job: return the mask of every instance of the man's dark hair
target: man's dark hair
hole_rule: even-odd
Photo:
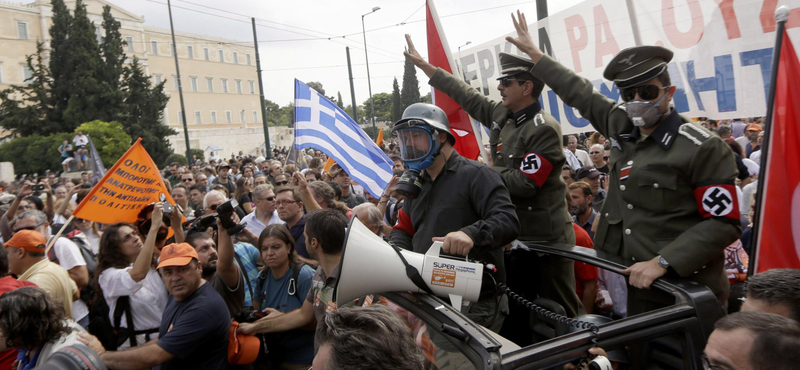
[[[730,127],[728,126],[720,126],[716,129],[715,133],[716,132],[718,136],[728,135],[732,134],[732,131]]]
[[[281,193],[285,192],[290,191],[292,192],[293,200],[299,203],[302,203],[302,199],[299,193],[296,189],[291,186],[286,185],[288,186],[283,186],[275,188],[274,192],[276,196]]]
[[[207,191],[206,187],[201,183],[196,183],[196,184],[191,186],[189,189],[189,191],[193,190],[197,190],[201,192],[202,193],[206,193]]]
[[[568,170],[569,172],[569,177],[573,180],[577,181],[576,174],[575,170],[570,166],[568,165],[566,165],[562,167],[562,171],[564,170]]]
[[[656,77],[663,87],[671,86],[671,79],[668,71],[665,71]]]
[[[331,349],[330,361],[325,365],[325,370],[365,369],[422,370],[424,360],[421,349],[416,345],[412,332],[398,314],[385,305],[373,305],[366,307],[347,307],[328,313],[318,328],[315,341],[320,346],[329,345]]]
[[[186,236],[185,241],[186,243],[190,244],[193,248],[197,248],[196,242],[199,240],[205,240],[209,239],[213,240],[212,236],[208,235],[207,233],[201,232],[192,232]]]
[[[586,182],[582,181],[578,181],[573,183],[568,186],[568,191],[570,191],[576,189],[581,189],[583,193],[584,197],[584,198],[592,195],[592,189],[590,185]]]
[[[8,275],[9,273],[9,266],[8,257],[6,249],[2,247],[2,243],[0,243],[0,277],[4,277]]]
[[[738,312],[721,318],[715,325],[715,330],[732,331],[738,329],[748,329],[754,336],[753,344],[749,354],[752,368],[756,370],[788,370],[795,369],[800,360],[800,323],[791,319],[775,314],[760,312]]]
[[[72,331],[66,324],[64,306],[57,300],[52,298],[43,290],[37,287],[23,287],[7,292],[0,296],[0,329],[6,341],[6,346],[10,348],[18,348],[31,349],[38,348],[55,339],[67,334]]]
[[[790,310],[792,319],[800,322],[800,269],[773,269],[751,276],[747,281],[745,287],[745,296],[749,299],[755,299],[763,301],[771,305],[781,304],[787,306]]]
[[[311,239],[316,239],[321,245],[323,253],[329,255],[333,255],[341,252],[343,247],[348,223],[347,217],[337,210],[331,209],[314,210],[305,216],[305,232],[307,237],[306,244],[310,244]]]
[[[333,189],[335,196],[335,200],[337,200],[341,199],[342,194],[342,190],[340,186],[335,181],[331,181],[326,183]]]

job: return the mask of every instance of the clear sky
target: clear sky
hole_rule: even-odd
[[[293,100],[294,77],[306,82],[315,81],[321,82],[329,97],[341,92],[346,105],[351,103],[345,46],[349,46],[353,70],[356,100],[359,104],[368,99],[368,90],[361,16],[377,6],[382,9],[365,17],[367,44],[373,94],[391,91],[394,76],[402,86],[404,34],[410,34],[421,54],[426,55],[425,1],[419,0],[346,0],[329,1],[318,0],[290,1],[232,0],[223,2],[211,0],[172,0],[175,30],[248,42],[236,48],[251,51],[253,36],[249,17],[256,18],[266,98],[284,106]],[[514,30],[509,14],[517,9],[526,12],[529,20],[536,20],[536,1],[504,0],[491,1],[467,0],[440,0],[435,2],[444,32],[453,51],[470,41],[476,45]],[[147,26],[169,28],[166,0],[108,0],[134,14],[143,15]],[[581,2],[581,0],[549,0],[550,15]],[[418,70],[421,94],[430,92],[425,76]]]

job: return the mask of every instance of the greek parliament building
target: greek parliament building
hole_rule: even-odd
[[[253,46],[236,41],[176,31],[176,46],[173,45],[169,29],[148,27],[143,18],[104,0],[84,0],[89,16],[99,34],[102,30],[102,14],[104,5],[110,5],[113,15],[121,24],[121,34],[127,45],[125,51],[128,57],[138,56],[145,71],[155,84],[166,80],[165,91],[170,98],[162,118],[163,123],[177,130],[178,134],[169,138],[176,153],[185,153],[185,148],[175,65],[173,53],[178,53],[191,147],[209,151],[211,147],[219,148],[226,157],[241,150],[247,154],[260,153],[264,145],[263,127],[260,109],[257,73]],[[36,41],[43,41],[46,51],[49,47],[49,29],[52,24],[52,8],[49,0],[38,0],[27,3],[14,3],[0,0],[0,90],[22,82],[31,74],[25,64],[26,56],[36,52]],[[270,138],[273,145],[291,145],[292,134],[287,127],[270,127]],[[72,11],[75,5],[75,0],[65,0],[67,7]]]

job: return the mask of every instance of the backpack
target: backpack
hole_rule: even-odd
[[[105,299],[102,297],[93,301],[90,307],[90,322],[88,328],[89,333],[97,337],[106,350],[116,350],[128,340],[131,348],[138,345],[136,335],[143,334],[147,335],[147,341],[149,341],[149,334],[156,333],[160,330],[157,328],[138,331],[134,330],[129,296],[118,296],[113,316],[113,324],[109,317],[110,309]],[[120,327],[121,320],[123,313],[125,314],[127,327]]]
[[[290,281],[290,294],[299,300],[302,305],[304,297],[300,297],[298,292],[297,285],[299,274],[302,269],[307,264],[300,262],[293,269],[292,279]],[[271,269],[267,266],[264,267],[266,268],[259,273],[257,282],[256,291],[261,291],[265,283],[270,270]]]
[[[75,243],[78,247],[85,261],[89,276],[89,281],[93,281],[94,273],[97,263],[97,259],[95,255],[87,245],[83,238],[75,237],[81,232],[78,230],[74,230],[68,234],[68,236],[63,235],[61,236]],[[89,306],[94,300],[94,291],[90,284],[88,284],[80,290],[80,299],[83,300]],[[53,262],[60,265],[59,260],[55,252],[55,244],[48,252],[47,257]],[[103,300],[101,296],[99,300]]]

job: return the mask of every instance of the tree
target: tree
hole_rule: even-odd
[[[311,88],[315,90],[322,95],[325,96],[325,91],[323,87],[322,83],[314,81],[312,81],[307,83],[307,85]]]
[[[69,77],[71,74],[67,66],[67,60],[69,57],[69,42],[68,35],[72,22],[72,17],[63,0],[51,0],[53,14],[52,21],[53,23],[49,31],[51,37],[50,46],[50,54],[49,67],[52,79],[51,94],[53,101],[53,108],[52,119],[57,122],[61,122],[63,113],[66,109],[69,97],[69,92],[70,88]]]
[[[420,102],[419,83],[416,74],[416,68],[413,63],[412,64],[408,58],[405,59],[404,70],[401,94],[401,101],[403,110],[412,104]]]
[[[375,117],[376,121],[390,121],[392,118],[392,95],[388,93],[378,93],[373,95],[373,100]],[[367,113],[366,118],[368,123],[372,123],[371,118]],[[365,107],[369,105],[369,98],[363,104]]]
[[[168,157],[173,151],[167,137],[177,134],[175,130],[162,123],[162,115],[169,99],[163,91],[165,81],[151,87],[150,80],[144,73],[136,56],[130,66],[124,68],[123,77],[124,101],[124,108],[121,121],[125,132],[132,138],[142,137],[142,144],[156,163],[160,163]]]
[[[431,104],[432,104],[432,99],[430,91],[429,93],[428,93],[420,99],[420,102]]]
[[[401,119],[404,108],[402,105],[401,96],[397,79],[395,77],[393,82],[392,101],[392,108],[391,121],[396,122]]]
[[[338,107],[344,109],[344,105],[342,97],[341,92],[337,92],[337,96],[338,98],[336,102]]]
[[[37,52],[26,57],[26,65],[33,75],[22,85],[14,85],[0,92],[0,126],[25,136],[37,134],[46,135],[61,131],[57,122],[51,119],[53,114],[52,99],[50,95],[50,74],[43,62],[43,43],[37,43]]]
[[[101,102],[97,118],[108,121],[120,119],[122,114],[122,104],[124,97],[124,93],[120,88],[121,78],[124,72],[124,64],[126,57],[123,47],[124,43],[120,31],[120,23],[111,15],[111,6],[107,5],[103,9],[103,20],[102,24],[104,32],[104,36],[99,46],[104,63],[100,67],[101,82],[103,91],[100,96]]]
[[[69,92],[69,96],[66,108],[63,114],[63,124],[70,132],[80,123],[94,120],[102,109],[103,100],[101,96],[104,90],[101,85],[102,77],[101,70],[103,62],[100,57],[99,46],[96,39],[95,28],[92,22],[88,18],[86,6],[82,0],[77,0],[68,37],[68,56],[66,60],[66,72],[71,75],[67,80]]]
[[[105,122],[97,120],[84,123],[77,127],[75,131],[81,131],[92,139],[94,145],[98,152],[103,163],[106,167],[110,167],[128,150],[131,145],[131,138],[128,134],[124,132],[122,124],[118,122]]]

